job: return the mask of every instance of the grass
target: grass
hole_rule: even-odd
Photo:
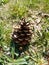
[[[10,41],[13,39],[11,39],[11,35],[13,28],[13,24],[17,23],[22,17],[27,17],[28,15],[28,11],[30,10],[39,12],[37,11],[40,11],[44,13],[48,13],[49,15],[49,0],[0,0],[0,45],[3,49],[5,49],[3,48],[8,49],[8,47],[13,49],[12,50],[10,53],[12,54],[12,58],[10,55],[10,57],[3,53],[6,52],[6,53],[10,51],[8,50],[9,51],[6,50],[2,51],[1,49],[0,54],[0,64],[3,65],[12,65],[13,62],[13,65],[33,65],[31,64],[36,65],[41,65],[45,63],[46,62],[47,64],[47,60],[44,60],[43,52],[45,52],[45,48],[48,48],[49,47],[49,26],[48,28],[49,24],[48,26],[49,22],[48,23],[49,19],[48,18],[44,18],[43,17],[42,22],[45,22],[43,26],[41,27],[43,27],[42,31],[42,35],[43,34],[41,38],[40,33],[38,37],[37,35],[37,38],[36,37],[35,35],[36,40],[35,41],[34,43],[33,41],[33,45],[34,45],[32,49],[32,45],[30,45],[28,51],[27,49],[27,53],[26,51],[24,52],[23,53],[19,58],[18,55],[19,57],[19,52],[17,53],[16,54],[14,50],[15,48],[15,46],[10,47],[11,43],[14,43]],[[16,56],[16,59],[13,58],[15,53]],[[45,30],[48,31],[48,32],[45,32]],[[5,48],[6,45],[7,48]]]

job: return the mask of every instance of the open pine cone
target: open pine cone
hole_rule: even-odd
[[[29,26],[30,26],[30,23],[25,21],[24,17],[23,20],[22,18],[20,23],[19,21],[19,27],[15,26],[18,28],[15,28],[13,34],[12,33],[12,38],[15,43],[18,43],[18,45],[23,46],[29,44],[30,40],[31,42],[32,31]]]

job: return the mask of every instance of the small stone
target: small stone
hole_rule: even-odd
[[[37,18],[35,21],[38,25],[39,22],[40,24],[41,18]]]

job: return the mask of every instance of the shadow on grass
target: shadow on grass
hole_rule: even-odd
[[[11,57],[15,59],[19,58],[21,55],[21,53],[27,50],[28,50],[28,48],[30,44],[24,45],[25,46],[20,46],[17,42],[16,44],[12,39],[10,47]],[[17,55],[14,54],[15,52],[16,54]],[[21,47],[22,49],[19,48]]]

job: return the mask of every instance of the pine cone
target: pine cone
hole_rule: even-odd
[[[14,31],[12,35],[12,38],[15,43],[18,43],[18,45],[23,46],[29,44],[29,43],[31,40],[32,33],[30,27],[29,28],[30,23],[25,21],[24,17],[19,24],[19,28],[18,26]]]

